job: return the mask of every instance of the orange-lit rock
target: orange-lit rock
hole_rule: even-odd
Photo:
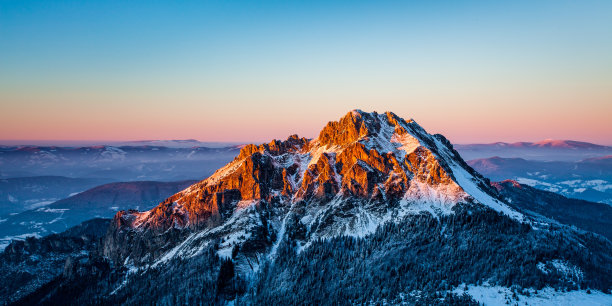
[[[147,213],[119,212],[115,218],[118,226],[134,226],[160,229],[208,226],[253,202],[264,201],[271,203],[275,199],[284,201],[313,200],[322,201],[337,197],[353,197],[375,202],[402,199],[413,184],[424,184],[433,188],[461,193],[461,189],[455,181],[447,166],[439,161],[433,138],[411,120],[407,121],[389,112],[382,114],[351,111],[338,121],[330,122],[322,129],[318,138],[311,140],[292,135],[285,141],[274,140],[268,143],[257,145],[245,145],[235,159],[210,177],[171,197]],[[404,139],[411,143],[401,143]]]

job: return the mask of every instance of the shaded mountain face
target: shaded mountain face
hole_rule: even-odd
[[[43,304],[73,303],[134,304],[255,304],[371,304],[378,303],[469,304],[473,299],[453,293],[462,284],[490,284],[508,287],[541,289],[549,286],[563,291],[586,289],[608,292],[612,286],[612,243],[601,235],[580,231],[533,213],[522,206],[510,206],[491,183],[468,166],[443,136],[429,134],[414,121],[401,119],[392,113],[368,113],[356,110],[324,127],[317,138],[309,140],[295,136],[265,144],[245,146],[237,157],[208,178],[177,193],[148,211],[123,211],[116,214],[105,237],[98,260],[72,264],[70,270],[24,298],[20,303]]]
[[[564,224],[575,226],[584,230],[593,232],[601,235],[612,241],[612,206],[605,204],[592,202],[576,199],[568,198],[558,194],[534,188],[517,182],[512,180],[503,180],[505,181],[491,183],[510,205],[522,211],[526,211],[536,216],[540,216],[554,220]]]
[[[62,274],[67,259],[72,257],[72,260],[84,260],[100,246],[101,239],[105,234],[110,223],[110,219],[92,219],[69,229],[59,234],[54,234],[41,238],[31,237],[27,239],[13,241],[0,255],[0,274],[4,277],[0,278],[0,300],[7,302],[14,301],[28,294],[54,278]]]
[[[5,247],[13,239],[31,236],[41,237],[49,234],[62,232],[70,227],[92,218],[112,218],[118,210],[140,208],[146,209],[151,207],[175,193],[194,183],[194,181],[181,181],[179,182],[132,182],[112,183],[98,186],[40,208],[30,210],[6,217],[0,224],[0,241]]]
[[[259,226],[250,212],[259,205],[270,205],[281,208],[302,206],[301,218],[311,230],[310,236],[305,238],[305,243],[320,237],[328,237],[344,234],[360,236],[373,232],[381,222],[396,219],[413,211],[428,210],[438,214],[449,213],[457,203],[478,203],[520,220],[522,216],[499,200],[486,180],[465,164],[447,140],[441,135],[432,136],[412,120],[406,121],[392,113],[381,114],[352,111],[338,121],[328,123],[316,139],[310,140],[293,136],[284,141],[273,141],[267,144],[245,146],[234,160],[207,179],[169,198],[152,210],[144,212],[120,212],[113,221],[115,236],[109,238],[107,255],[117,260],[128,258],[137,261],[145,257],[149,260],[155,259],[148,250],[160,255],[164,248],[154,247],[149,236],[172,229],[210,229],[218,227],[229,233],[249,235],[247,228]],[[149,246],[135,252],[122,243]],[[122,234],[131,231],[145,231],[145,235]],[[124,242],[116,245],[115,240]]]
[[[492,180],[499,181],[507,179],[515,180],[522,184],[561,194],[568,197],[577,198],[590,201],[612,204],[612,156],[602,156],[574,162],[564,162],[560,161],[550,162],[527,160],[520,158],[508,158],[494,157],[483,159],[470,160],[467,163],[476,170]]]

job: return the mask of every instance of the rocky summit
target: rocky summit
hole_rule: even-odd
[[[138,263],[144,259],[150,261],[158,259],[170,245],[165,240],[160,245],[152,244],[151,234],[166,232],[170,229],[178,233],[194,231],[239,235],[232,227],[238,221],[240,235],[250,236],[249,228],[257,229],[260,217],[251,215],[262,205],[278,208],[278,218],[290,212],[299,216],[309,230],[304,243],[316,238],[344,234],[361,236],[374,231],[379,224],[399,218],[406,214],[426,210],[438,214],[451,213],[451,208],[458,203],[481,204],[520,220],[521,214],[511,209],[498,198],[495,191],[484,178],[470,168],[442,135],[430,135],[413,120],[405,120],[390,112],[381,114],[353,110],[337,121],[330,122],[322,129],[317,138],[310,140],[293,135],[284,141],[274,140],[266,144],[245,146],[234,160],[206,179],[172,196],[150,211],[143,212],[131,211],[118,213],[114,220],[106,254],[122,263],[127,258]],[[132,244],[148,244],[147,248],[134,252],[121,242]],[[282,232],[284,224],[269,219],[273,231]],[[233,243],[222,247],[233,248]],[[255,224],[249,224],[249,220],[255,220]]]

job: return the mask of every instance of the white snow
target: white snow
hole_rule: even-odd
[[[580,180],[580,179],[555,182],[549,181],[549,182],[537,180],[529,178],[518,177],[516,181],[522,184],[552,192],[561,194],[568,197],[580,197],[580,194],[590,189],[592,189],[601,192],[609,192],[612,188],[612,183],[608,181],[599,179],[591,180]],[[608,200],[603,200],[600,202],[612,204],[612,201]]]
[[[533,187],[537,185],[541,185],[550,187],[554,186],[552,184],[540,181],[533,179],[519,177],[515,180],[521,184],[527,185]]]
[[[228,175],[234,172],[244,163],[244,158],[243,160],[237,161],[233,161],[229,163],[225,166],[219,169],[212,175],[207,179],[203,181],[203,182],[205,186],[214,184],[216,183]],[[192,188],[190,187],[183,192],[190,192]]]
[[[514,210],[504,203],[496,199],[478,187],[472,178],[472,176],[464,169],[455,164],[453,160],[449,162],[452,169],[453,174],[459,185],[464,189],[466,193],[473,197],[478,202],[506,215],[520,221],[524,221],[524,216],[520,213]]]
[[[135,219],[132,224],[136,228],[140,227],[147,219],[151,213],[152,210],[148,210],[150,211],[140,212],[136,212],[131,215],[135,216]]]
[[[152,263],[151,267],[156,267],[156,266],[169,260],[180,254],[179,251],[184,248],[183,247],[196,238],[203,233],[193,233],[186,239],[178,245],[169,251],[163,256],[153,264]]]
[[[195,256],[205,249],[211,241],[210,237],[217,237],[225,239],[219,246],[218,255],[225,257],[230,257],[233,246],[241,243],[248,239],[251,235],[250,231],[254,225],[260,225],[260,219],[254,205],[245,205],[244,209],[236,210],[234,213],[224,224],[214,228],[191,234],[190,236],[165,254],[151,266],[154,267],[170,260],[176,257],[187,258]]]
[[[396,149],[405,151],[405,154],[409,154],[413,152],[417,148],[422,144],[416,138],[409,135],[399,136],[395,133],[391,139],[392,144],[393,143],[399,143],[400,145],[401,146]]]
[[[478,187],[476,182],[474,181],[475,177],[468,173],[464,168],[457,164],[447,151],[445,146],[437,139],[434,138],[436,144],[440,152],[446,155],[444,159],[446,160],[456,181],[466,193],[473,197],[478,202],[519,221],[524,221],[525,219],[523,215],[509,207],[508,205],[493,197]]]
[[[317,147],[317,148],[314,152],[310,152],[310,157],[307,159],[309,160],[304,170],[308,168],[310,166],[317,163],[324,152],[325,153],[334,153],[336,154],[342,151],[340,147],[336,146],[328,147],[329,146],[324,146],[322,147]]]
[[[612,295],[595,290],[591,290],[590,294],[583,290],[579,290],[566,292],[558,291],[548,287],[536,292],[532,289],[525,289],[529,292],[529,296],[521,294],[517,294],[518,300],[513,297],[513,292],[511,288],[485,285],[479,286],[469,285],[467,291],[463,291],[465,286],[461,285],[453,291],[458,294],[465,292],[471,296],[477,301],[486,305],[554,305],[558,306],[593,305],[612,305]]]
[[[286,213],[284,218],[283,218],[281,226],[277,236],[277,240],[273,245],[269,254],[268,253],[268,258],[273,259],[275,258],[278,248],[285,235],[286,229],[286,223],[291,214],[291,212],[287,213]]]
[[[584,277],[584,274],[580,268],[565,261],[559,259],[551,261],[552,266],[560,272],[566,279],[571,281],[577,284],[581,282]]]
[[[465,200],[468,195],[463,191],[459,185],[453,184],[441,184],[437,186],[433,186],[423,182],[414,179],[410,181],[410,186],[403,198],[405,202],[411,203],[409,210],[418,211],[417,207],[422,209],[428,207],[424,210],[431,210],[432,207],[436,207],[438,211],[448,214],[452,213],[452,207],[459,202]]]
[[[68,209],[58,209],[44,208],[40,208],[36,210],[36,212],[40,212],[55,213],[65,213],[63,212],[70,210]]]
[[[31,232],[33,233],[28,233],[19,235],[11,236],[6,236],[2,238],[0,238],[0,252],[4,250],[10,243],[13,240],[24,240],[29,237],[41,238],[39,237],[41,237],[39,233],[37,232]]]
[[[38,200],[30,200],[26,201],[26,207],[29,209],[33,209],[46,206],[53,203],[57,201],[57,199],[42,199]]]

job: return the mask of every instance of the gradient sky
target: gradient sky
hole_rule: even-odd
[[[48,1],[0,0],[0,139],[81,140],[196,139],[207,141],[261,142],[295,133],[313,138],[328,120],[336,120],[351,109],[392,111],[405,118],[413,118],[430,132],[442,133],[455,143],[506,141],[532,141],[547,138],[582,140],[612,145],[612,1],[181,1]]]

